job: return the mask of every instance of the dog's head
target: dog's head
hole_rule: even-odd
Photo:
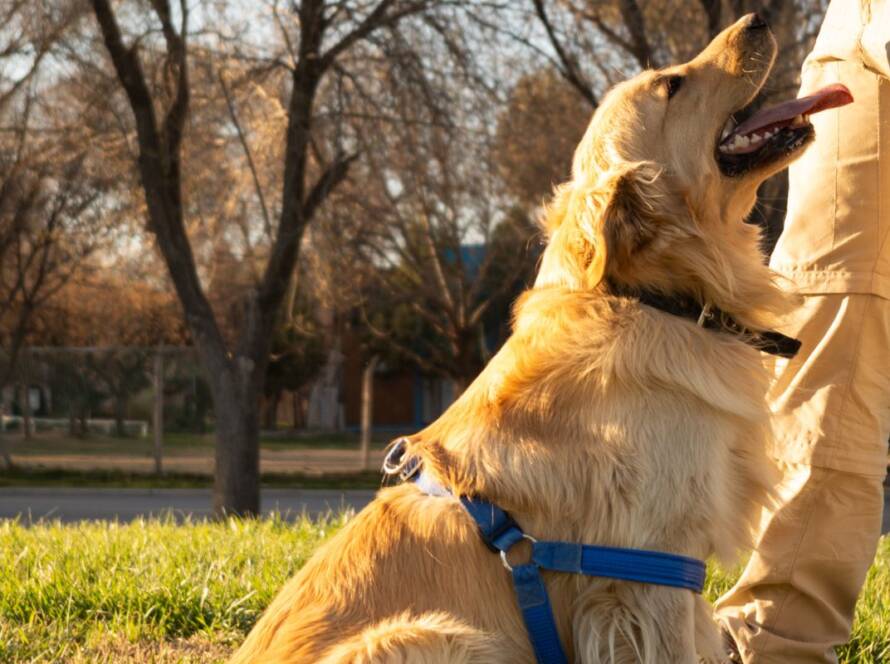
[[[760,263],[759,230],[743,222],[755,203],[757,188],[766,178],[789,165],[815,137],[806,115],[853,100],[843,86],[831,86],[810,97],[793,101],[759,112],[737,125],[733,116],[753,101],[768,75],[776,55],[776,42],[766,23],[756,13],[743,18],[717,36],[702,53],[688,63],[656,71],[646,71],[610,91],[597,110],[574,156],[572,180],[559,188],[544,220],[551,239],[539,273],[538,285],[560,283],[575,288],[593,288],[604,279],[670,292],[681,291],[727,307],[728,291],[744,286],[746,268],[750,282],[765,274],[751,265]]]

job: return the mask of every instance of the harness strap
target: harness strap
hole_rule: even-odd
[[[539,541],[526,534],[506,511],[482,498],[461,496],[459,501],[477,525],[480,537],[489,549],[500,554],[504,565],[511,573],[517,600],[538,664],[569,664],[560,641],[547,591],[539,570],[555,571],[681,588],[700,593],[704,585],[706,569],[702,561],[682,555],[653,551],[559,542]],[[436,496],[453,495],[420,467],[414,467],[410,477],[425,494]],[[506,553],[523,538],[531,543],[532,553],[529,562],[513,566],[508,563]]]
[[[492,551],[500,553],[505,566],[511,573],[517,600],[537,661],[542,664],[569,664],[560,641],[547,591],[540,573],[541,566],[533,559],[528,563],[511,567],[506,560],[506,552],[522,539],[529,539],[534,547],[537,543],[525,534],[508,513],[497,506],[481,499],[461,496],[460,501],[477,525],[481,539]],[[430,480],[426,472],[421,471],[417,480],[425,485],[436,482]]]
[[[522,539],[530,540],[532,547],[531,563],[544,570],[572,573],[688,589],[698,593],[703,589],[707,568],[702,561],[687,556],[656,551],[562,542],[538,541],[525,534],[509,514],[499,507],[483,499],[460,496],[461,503],[477,524],[481,538],[491,550],[504,553]],[[417,481],[423,489],[435,485],[439,490],[435,492],[424,491],[433,495],[442,495],[442,487],[421,470]]]
[[[660,552],[558,542],[540,542],[525,533],[508,513],[496,505],[479,497],[459,496],[461,504],[477,525],[481,539],[489,549],[500,554],[503,564],[511,573],[517,600],[537,662],[541,664],[569,664],[560,641],[546,587],[540,573],[541,569],[644,583],[663,585],[701,592],[705,578],[705,566],[702,561],[685,556]],[[414,482],[422,492],[432,496],[453,497],[453,493],[423,469],[420,457],[408,455],[407,439],[403,438],[395,442],[386,456],[383,469],[387,477]],[[510,565],[506,553],[523,538],[531,543],[531,558],[526,564]]]
[[[688,589],[697,593],[701,592],[705,579],[706,569],[703,561],[680,555],[646,550],[557,542],[534,542],[532,560],[542,569],[565,572]]]
[[[538,566],[533,563],[514,566],[511,573],[518,603],[538,664],[568,664],[567,658],[563,650],[555,623],[549,598]]]

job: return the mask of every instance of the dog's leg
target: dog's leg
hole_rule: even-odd
[[[604,592],[601,587],[589,593],[574,616],[575,649],[577,660],[586,664],[697,664],[695,647],[694,600],[689,592],[653,586],[634,586],[627,584]]]
[[[713,608],[707,600],[700,596],[695,596],[695,648],[700,661],[704,664],[722,664],[727,661],[725,651],[717,624],[713,616]]]
[[[370,626],[335,646],[324,654],[319,664],[467,664],[485,662],[496,664],[516,661],[498,638],[470,626],[444,613],[429,613],[417,616],[407,614]]]

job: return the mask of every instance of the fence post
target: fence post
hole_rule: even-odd
[[[378,356],[374,354],[363,371],[362,382],[361,405],[361,466],[362,470],[369,470],[369,465],[370,448],[372,429],[373,383],[375,369],[379,360]]]
[[[154,358],[153,383],[154,401],[153,420],[154,455],[155,461],[155,472],[158,476],[163,475],[162,460],[163,428],[164,374],[164,366],[162,349],[157,348]]]
[[[8,447],[3,419],[3,406],[2,393],[0,393],[0,460],[2,460],[4,469],[9,470],[13,470],[13,462]]]
[[[24,439],[30,440],[32,436],[32,415],[30,401],[30,359],[26,350],[20,354],[20,362],[22,379],[21,390],[21,400],[22,416]]]

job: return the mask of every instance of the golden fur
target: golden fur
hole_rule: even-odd
[[[758,230],[742,221],[753,205],[758,183],[790,162],[791,156],[743,177],[722,177],[713,158],[715,141],[728,114],[752,100],[771,67],[776,45],[768,31],[745,31],[744,19],[724,32],[694,61],[665,72],[646,72],[612,90],[599,108],[575,156],[572,181],[559,188],[545,216],[549,240],[536,284],[517,302],[513,335],[472,385],[439,420],[411,439],[410,452],[423,458],[424,467],[456,494],[481,494],[509,511],[527,532],[539,538],[658,550],[731,561],[751,543],[752,526],[774,480],[766,452],[770,426],[765,400],[768,379],[761,354],[739,340],[604,292],[603,278],[662,290],[692,293],[758,330],[772,327],[789,304],[761,259]],[[318,552],[274,600],[233,659],[233,663],[531,662],[533,657],[507,572],[479,540],[475,526],[456,499],[426,496],[411,484],[386,489]],[[720,661],[719,638],[706,601],[689,591],[544,572],[560,634],[569,657],[577,662],[673,662]],[[683,91],[668,102],[662,77],[678,72],[686,76]]]

